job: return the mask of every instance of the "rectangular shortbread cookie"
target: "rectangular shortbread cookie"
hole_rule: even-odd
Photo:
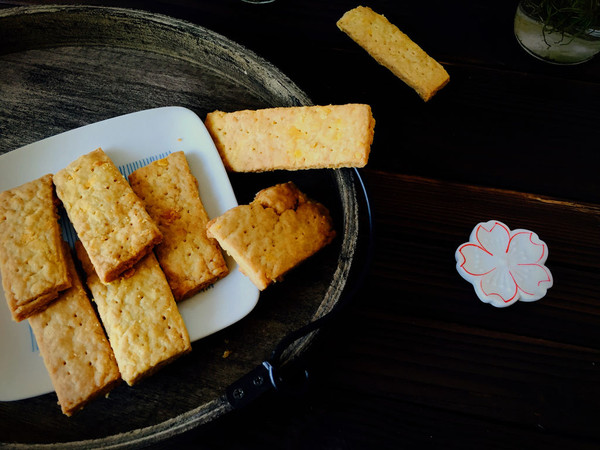
[[[226,275],[229,272],[220,248],[215,240],[207,237],[206,228],[208,217],[200,197],[197,181],[191,172],[186,158],[183,152],[176,152],[135,171],[128,178],[134,191],[144,202],[146,209],[157,224],[163,236],[163,241],[155,249],[155,253],[171,287],[175,300],[179,301],[192,295]]]
[[[105,283],[111,282],[147,254],[163,239],[157,226],[146,211],[142,202],[135,194],[127,181],[107,155],[100,148],[82,156],[55,174],[54,181],[58,197],[62,200],[66,211],[95,268],[100,280]]]
[[[337,26],[359,45],[365,49],[376,61],[390,70],[419,94],[424,101],[428,101],[433,95],[447,84],[449,80],[449,75],[443,67],[386,18],[367,7],[360,6],[346,12],[337,22]]]
[[[359,104],[341,105],[285,107],[229,112],[215,111],[207,115],[205,124],[214,141],[227,170],[235,172],[258,172],[274,170],[293,170],[321,168],[364,167],[367,163],[374,134],[375,121],[369,105]]]
[[[52,175],[48,174],[38,179],[0,193],[0,270],[4,292],[13,320],[18,322],[43,309],[53,300],[57,298],[60,291],[67,289],[71,285],[65,260],[61,248],[61,230],[58,221],[57,202],[52,181]]]
[[[105,284],[100,281],[81,243],[77,240],[76,247],[77,254],[87,275],[87,284],[92,294],[115,356],[123,380],[130,386],[192,349],[187,329],[180,314],[164,274],[153,252],[147,255],[123,276],[109,284]]]
[[[79,410],[92,400],[108,392],[122,380],[112,350],[75,268],[68,246],[64,243],[64,250],[72,282],[72,287],[61,293],[58,299],[42,312],[29,317],[29,321],[59,401],[63,413],[68,416]]]
[[[248,205],[241,205],[233,208],[208,223],[208,236],[213,236],[228,253],[238,262],[240,269],[261,291],[275,281],[279,281],[290,270],[331,242],[336,234],[328,211],[323,205],[307,198],[293,183],[289,182],[265,189],[256,194],[255,199]]]

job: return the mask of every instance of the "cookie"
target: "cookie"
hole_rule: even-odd
[[[155,254],[166,276],[176,301],[185,299],[217,281],[229,272],[220,248],[217,242],[206,235],[206,225],[209,219],[200,197],[197,181],[191,172],[184,152],[175,152],[162,159],[153,162],[133,172],[128,178],[134,191],[143,201],[147,211],[157,224],[163,236],[163,242],[155,247]]]
[[[325,168],[363,167],[367,164],[373,139],[375,122],[369,105],[359,104],[341,105],[285,107],[229,112],[215,111],[207,114],[205,124],[219,152],[227,170],[234,172],[260,172],[276,170],[295,170]]]
[[[52,182],[52,175],[49,174],[17,187],[0,193],[0,270],[4,292],[13,320],[20,322],[35,313],[43,310],[52,301],[58,297],[59,292],[71,286],[67,265],[61,249],[62,244],[61,231],[58,221],[57,203]]]
[[[332,241],[336,234],[328,211],[322,204],[309,200],[292,182],[272,186],[259,192],[250,204],[237,206],[227,211],[222,215],[211,220],[207,225],[208,234],[216,239],[224,250],[228,252],[237,262],[241,271],[262,291],[274,282],[280,280],[285,274]]]
[[[359,45],[365,49],[376,61],[387,68],[408,85],[413,88],[424,101],[428,101],[449,82],[449,76],[443,66],[430,56],[386,18],[367,7],[360,6],[346,12],[337,22],[337,26]]]
[[[33,332],[56,393],[62,412],[69,417],[94,399],[107,393],[120,383],[121,377],[113,352],[89,299],[76,270],[67,244],[63,243],[64,251],[72,283],[71,287],[60,294],[58,299],[42,312],[29,317],[29,323]]]
[[[191,350],[191,346],[187,329],[178,309],[164,274],[152,252],[146,256],[122,276],[107,285],[101,282],[81,242],[77,241],[75,245],[78,256],[87,275],[87,284],[93,296],[101,320],[109,339],[123,380],[129,385],[134,384]]]
[[[91,261],[101,281],[108,284],[150,252],[162,239],[162,234],[145,209],[143,203],[135,194],[127,181],[107,155],[100,148],[82,156],[54,175],[57,195],[62,201],[69,218]]]

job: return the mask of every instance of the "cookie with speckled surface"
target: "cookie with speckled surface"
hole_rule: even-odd
[[[346,12],[337,22],[337,26],[359,45],[365,49],[376,61],[387,68],[416,91],[423,100],[427,101],[449,82],[449,76],[443,66],[430,56],[395,25],[390,22],[386,17],[373,11],[371,8],[360,6]]]
[[[144,204],[136,195],[127,181],[102,149],[99,148],[80,157],[54,175],[54,179],[57,195],[61,200],[77,234],[84,246],[101,281],[108,284],[146,255],[163,239],[157,226],[144,208]]]
[[[259,192],[250,204],[237,206],[227,211],[222,215],[210,221],[207,226],[208,234],[216,239],[224,250],[228,252],[238,263],[241,271],[261,290],[278,281],[288,272],[332,241],[336,234],[328,210],[321,204],[308,199],[293,183],[289,182],[270,187]]]
[[[155,247],[155,254],[166,276],[176,301],[189,297],[225,276],[229,271],[218,243],[207,236],[206,225],[209,219],[199,194],[197,181],[191,172],[185,154],[180,151],[138,169],[128,177],[134,191],[144,202],[146,209],[157,224],[163,236],[163,242]]]
[[[326,168],[363,167],[367,164],[373,139],[375,122],[369,105],[361,104],[284,107],[229,112],[215,111],[206,115],[205,124],[219,152],[227,170],[234,172],[260,172],[276,170],[294,170]]]
[[[190,338],[166,279],[153,252],[146,256],[122,276],[109,284],[105,284],[100,281],[80,241],[76,241],[77,254],[87,276],[87,283],[97,306],[98,312],[111,344],[123,380],[131,386],[191,350]]]
[[[29,317],[29,322],[55,390],[62,412],[69,417],[94,399],[107,393],[120,383],[121,378],[112,349],[84,288],[77,272],[67,244],[63,243],[64,253],[72,283],[72,287],[60,293],[58,299],[42,312]]]
[[[62,242],[60,226],[58,222],[57,203],[52,182],[52,175],[49,174],[17,187],[0,193],[0,271],[5,296],[14,321],[18,322],[45,308],[52,300],[56,299],[60,291],[68,288],[71,284],[66,263],[61,248]]]

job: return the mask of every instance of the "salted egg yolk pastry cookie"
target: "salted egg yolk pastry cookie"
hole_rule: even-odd
[[[175,152],[162,159],[153,162],[133,172],[128,178],[134,191],[144,202],[146,209],[157,224],[163,236],[163,241],[155,249],[156,256],[166,276],[176,301],[186,298],[217,281],[229,272],[220,248],[217,242],[207,236],[206,225],[209,219],[200,197],[197,181],[191,172],[186,158],[183,152]]]
[[[226,251],[238,262],[240,269],[261,291],[274,282],[279,280],[290,270],[331,242],[336,234],[328,211],[322,204],[309,200],[292,182],[272,186],[259,192],[250,204],[237,206],[227,211],[222,215],[209,221],[207,229],[209,236],[213,236]]]
[[[58,221],[57,202],[52,181],[52,175],[48,174],[38,179],[31,181],[20,186],[0,193],[0,271],[4,292],[13,320],[19,322],[44,309],[52,301],[58,297],[59,292],[71,286],[67,265],[61,248],[62,244],[61,231]]]
[[[227,170],[233,172],[261,172],[275,170],[294,170],[324,168],[363,167],[367,164],[373,139],[375,122],[369,105],[361,104],[284,107],[229,112],[215,111],[206,115],[205,124],[219,152]]]
[[[120,383],[121,378],[113,352],[76,270],[67,244],[63,242],[64,252],[72,282],[72,287],[62,292],[57,300],[42,312],[35,314],[28,319],[56,393],[62,412],[69,417],[94,399],[107,393]]]
[[[415,90],[424,101],[428,101],[449,82],[449,76],[444,67],[431,57],[405,34],[401,31],[384,16],[375,12],[369,7],[359,6],[346,12],[337,22],[338,28],[345,33],[372,56],[379,63],[390,70],[395,75]]]
[[[99,148],[82,156],[54,175],[57,195],[61,200],[77,234],[85,248],[100,280],[105,283],[112,281],[146,255],[163,239],[158,228],[145,209],[143,203],[135,194],[126,180],[103,150]]]
[[[92,294],[115,356],[123,380],[130,386],[191,350],[190,339],[184,322],[179,312],[169,286],[153,252],[146,256],[122,276],[108,284],[101,283],[80,241],[77,241],[75,246],[78,256],[87,275],[87,284]]]

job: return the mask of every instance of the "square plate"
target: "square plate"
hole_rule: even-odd
[[[209,217],[215,217],[238,205],[233,190],[219,155],[203,123],[195,113],[183,107],[162,107],[138,112],[98,122],[45,139],[0,156],[0,191],[7,190],[63,168],[78,157],[100,147],[125,174],[169,152],[184,151],[192,172],[198,181],[201,198]],[[0,290],[0,391],[0,401],[18,400],[54,391],[27,320],[16,324],[12,319],[2,290]],[[237,268],[237,264],[225,254],[230,273],[211,287],[178,304],[192,342],[207,336],[243,319],[258,303],[259,291]]]

